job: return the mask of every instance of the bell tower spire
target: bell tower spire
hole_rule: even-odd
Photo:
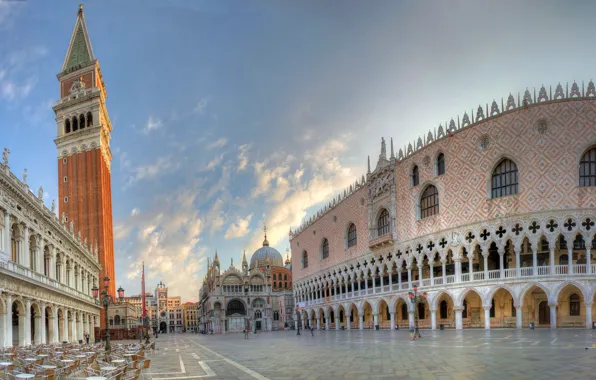
[[[109,293],[112,297],[116,296],[116,282],[115,273],[111,186],[111,165],[112,157],[110,147],[112,126],[106,106],[107,93],[98,60],[93,53],[82,5],[80,4],[61,70],[57,75],[59,83],[59,97],[54,106],[56,126],[56,138],[59,193],[58,205],[59,215],[63,215],[67,223],[74,225],[74,233],[89,241],[97,242],[98,260],[102,268],[98,279],[94,279],[96,285],[106,276],[111,279]],[[104,318],[101,318],[101,327],[105,327]]]

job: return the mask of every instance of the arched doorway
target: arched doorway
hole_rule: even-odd
[[[557,308],[557,327],[586,327],[586,313],[592,310],[586,310],[583,293],[576,285],[568,284],[560,291],[557,300],[558,307]]]
[[[408,306],[406,302],[400,297],[395,304],[395,322],[399,328],[405,328],[405,329],[409,328],[409,315]]]
[[[352,329],[359,329],[360,326],[359,323],[358,311],[356,305],[352,304],[350,306],[350,310],[349,315],[350,325]]]
[[[344,310],[343,306],[340,305],[338,308],[338,314],[336,323],[339,328],[347,328],[346,321],[346,314]]]
[[[455,328],[455,314],[453,311],[454,304],[452,299],[450,295],[446,293],[442,293],[438,296],[436,308],[436,314],[437,328],[440,328],[440,325],[442,325],[446,328]]]
[[[506,288],[499,288],[494,294],[492,298],[492,307],[490,311],[491,327],[516,327],[516,311],[512,294]]]
[[[243,302],[237,299],[235,299],[230,301],[227,305],[225,313],[227,320],[226,325],[227,323],[226,331],[235,332],[240,332],[244,330],[244,328],[251,328],[248,325],[247,314],[246,308]],[[221,309],[221,305],[217,304]]]
[[[482,301],[480,296],[475,290],[471,289],[466,294],[464,298],[465,314],[462,313],[463,327],[476,328],[484,328],[484,312],[482,306]]]
[[[391,319],[388,305],[386,301],[382,299],[379,301],[378,308],[378,324],[380,329],[390,329],[391,327]]]
[[[548,297],[545,291],[539,285],[532,285],[523,295],[522,324],[524,327],[528,327],[529,323],[533,323],[537,326],[546,327],[550,327],[550,307],[548,304]]]
[[[163,322],[160,322],[160,333],[167,333],[167,325],[165,321],[161,321]]]

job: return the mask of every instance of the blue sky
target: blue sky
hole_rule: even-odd
[[[329,199],[365,173],[366,155],[378,156],[381,136],[394,138],[396,149],[450,119],[488,102],[531,87],[591,79],[594,74],[595,53],[591,27],[596,8],[594,2],[502,1],[490,4],[474,1],[411,2],[387,1],[84,1],[86,21],[95,55],[99,58],[108,93],[108,108],[114,129],[112,136],[112,178],[117,282],[131,294],[140,292],[140,262],[146,261],[149,290],[162,279],[173,293],[190,300],[197,297],[207,258],[217,249],[224,269],[232,258],[237,265],[245,248],[249,255],[261,245],[263,222],[268,225],[270,243],[285,255],[288,229],[318,209],[313,206]],[[57,78],[74,25],[79,1],[0,1],[0,145],[11,148],[11,168],[18,175],[27,167],[31,188],[44,185],[46,205],[57,197],[55,127],[51,106],[58,98]]]

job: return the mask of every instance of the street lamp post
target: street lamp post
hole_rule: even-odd
[[[100,294],[98,289],[96,285],[92,290],[93,296],[97,305],[104,307],[105,311],[106,338],[106,344],[105,349],[108,353],[111,351],[110,336],[108,316],[108,310],[110,305],[115,306],[120,306],[124,297],[124,290],[121,286],[117,289],[119,302],[117,302],[108,293],[110,278],[106,276],[104,279],[104,289]]]
[[[414,308],[415,324],[415,329],[412,336],[411,335],[411,340],[416,340],[421,338],[419,331],[419,321],[418,304],[423,303],[427,297],[427,293],[425,292],[419,295],[417,292],[417,287],[418,286],[414,285],[413,292],[409,292],[409,296]],[[411,331],[412,334],[412,330]]]
[[[297,334],[295,335],[301,335],[300,332],[300,320],[299,309],[298,305],[296,305],[296,309],[297,327]]]

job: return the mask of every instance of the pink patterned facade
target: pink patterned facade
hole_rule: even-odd
[[[389,155],[383,142],[377,165],[362,179],[290,234],[295,292],[303,310],[305,323],[334,323],[336,328],[347,327],[361,316],[360,329],[370,314],[370,323],[376,326],[382,313],[393,329],[399,311],[397,306],[414,284],[429,291],[428,309],[430,325],[435,326],[438,308],[449,304],[450,309],[441,315],[461,328],[474,312],[471,308],[462,312],[470,286],[479,300],[470,300],[469,305],[484,309],[483,326],[502,324],[508,316],[520,328],[542,313],[548,313],[550,325],[572,323],[558,304],[575,305],[576,295],[582,298],[581,325],[591,322],[596,274],[590,252],[594,238],[596,214],[596,185],[580,186],[580,165],[596,173],[596,163],[590,168],[590,155],[596,144],[596,89],[591,81],[586,89],[575,84],[565,90],[560,85],[548,95],[544,87],[532,96],[528,91],[516,101],[511,95],[507,102],[479,108],[471,118],[466,114],[422,138],[395,153],[392,140]],[[505,196],[491,194],[499,183],[494,178],[505,160],[512,162],[516,171],[515,191]],[[511,309],[494,317],[494,292],[506,286]],[[438,193],[438,211],[429,216],[423,199],[433,185]],[[348,226],[352,223],[357,227],[357,244],[348,248]],[[540,297],[527,300],[528,291],[539,287],[545,294],[546,304],[539,303]],[[444,158],[444,173],[439,167],[439,154]],[[559,301],[554,299],[564,293],[571,298]],[[520,307],[518,314],[530,313],[518,318],[513,310]],[[329,250],[322,249],[326,238]],[[574,294],[564,283],[577,290]],[[417,178],[413,175],[415,166],[418,171]]]

